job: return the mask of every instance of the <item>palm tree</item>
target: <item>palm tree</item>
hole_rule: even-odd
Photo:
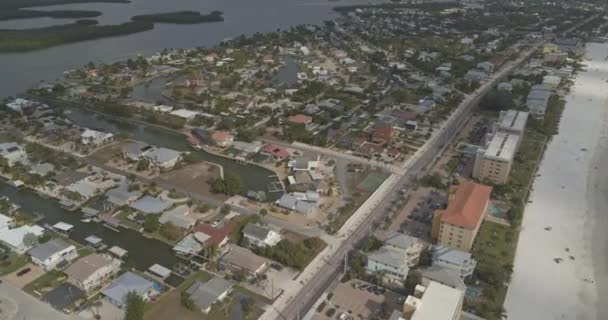
[[[102,301],[100,299],[96,299],[89,304],[89,310],[93,313],[94,317],[94,319],[99,320],[102,318],[99,312],[99,308],[103,305]]]

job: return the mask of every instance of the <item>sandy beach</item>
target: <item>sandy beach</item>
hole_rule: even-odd
[[[587,44],[586,71],[579,72],[570,93],[566,98],[567,102],[560,125],[559,132],[548,145],[530,196],[531,201],[526,207],[515,260],[512,280],[505,303],[508,319],[579,319],[583,320],[608,319],[608,305],[600,300],[608,299],[608,191],[608,62],[608,44]]]

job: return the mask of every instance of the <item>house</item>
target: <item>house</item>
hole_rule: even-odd
[[[112,142],[114,139],[114,134],[102,132],[90,129],[85,129],[81,135],[81,140],[82,144],[92,146],[100,146]]]
[[[1,214],[0,215],[0,230],[12,228],[14,225],[14,219],[11,217]]]
[[[132,272],[126,272],[116,279],[109,285],[102,290],[101,289],[101,294],[105,297],[108,302],[121,309],[126,307],[126,303],[127,295],[132,292],[140,296],[144,301],[148,301],[151,298],[158,295],[160,290],[157,284]]]
[[[217,130],[212,133],[210,138],[214,143],[216,145],[220,147],[227,147],[231,146],[234,142],[234,136],[230,131],[224,130]]]
[[[388,143],[393,139],[394,131],[393,127],[389,125],[376,125],[373,129],[371,138],[372,142],[381,144]]]
[[[444,210],[436,210],[433,218],[432,233],[433,238],[437,240],[439,244],[460,250],[467,251],[471,249],[489,203],[492,187],[475,183],[474,182],[466,181],[457,186],[454,186],[450,192],[448,199],[448,207]]]
[[[273,230],[269,228],[256,224],[249,223],[242,230],[244,238],[248,240],[249,243],[258,247],[271,247],[277,244],[281,239],[281,235]]]
[[[473,274],[477,263],[476,259],[473,259],[471,253],[455,249],[445,246],[437,245],[439,246],[434,246],[433,250],[432,265],[448,269],[452,269],[458,272],[460,276],[464,279]]]
[[[552,94],[552,90],[550,87],[540,84],[542,85],[533,85],[528,95],[526,100],[526,104],[530,112],[531,116],[537,119],[543,119],[548,105],[549,100]]]
[[[282,160],[290,156],[288,152],[285,148],[272,144],[268,144],[261,149],[261,154],[269,156],[276,160]]]
[[[548,75],[544,76],[542,84],[550,88],[554,89],[558,87],[561,82],[561,77],[560,77],[556,75]]]
[[[204,248],[204,244],[211,238],[209,236],[201,232],[193,232],[195,233],[190,233],[185,236],[172,248],[175,253],[179,255],[186,256],[197,254]]]
[[[107,205],[115,208],[123,206],[133,202],[142,196],[142,192],[135,190],[129,190],[129,186],[125,183],[124,183],[117,186],[116,188],[108,190],[105,194],[105,205]]]
[[[288,168],[289,168],[294,171],[312,171],[318,168],[318,167],[320,163],[320,156],[317,155],[316,157],[302,156],[301,156],[294,160],[289,161],[288,164]]]
[[[431,281],[426,287],[417,285],[415,294],[408,296],[404,304],[403,313],[406,319],[413,320],[451,320],[460,319],[464,298],[464,294],[463,290],[456,289],[436,282]]]
[[[397,232],[389,233],[384,241],[384,246],[390,247],[402,250],[406,253],[405,259],[408,267],[412,267],[417,266],[420,255],[426,246],[423,241],[417,238]]]
[[[219,264],[222,268],[237,272],[242,271],[246,273],[248,277],[254,278],[264,273],[269,265],[269,261],[266,259],[257,255],[250,250],[242,247],[230,244],[225,254],[217,260]]]
[[[477,150],[473,172],[473,177],[483,181],[489,181],[498,185],[507,183],[509,178],[511,169],[522,138],[522,136],[518,134],[503,131],[499,131],[493,135],[486,148],[480,148]]]
[[[370,273],[377,273],[382,275],[382,281],[387,284],[402,285],[405,280],[409,272],[409,269],[407,261],[407,254],[404,250],[390,246],[384,246],[379,249],[367,255],[366,271]]]
[[[466,285],[463,278],[459,274],[458,272],[454,270],[433,265],[428,267],[422,268],[417,271],[420,273],[421,279],[421,284],[424,286],[428,286],[432,282],[436,282],[449,287],[461,290],[466,290]]]
[[[9,228],[0,229],[0,242],[7,246],[10,250],[18,254],[22,254],[33,247],[33,246],[37,245],[37,241],[29,242],[26,235],[31,234],[37,238],[43,235],[44,229],[37,225],[27,225],[16,228],[9,229]]]
[[[174,150],[166,148],[155,148],[148,153],[147,157],[151,164],[162,169],[171,169],[180,161],[182,156],[181,152]]]
[[[184,204],[185,205],[180,205],[163,213],[159,218],[159,222],[162,224],[171,223],[176,226],[185,230],[189,230],[196,224],[197,220],[195,217],[190,216],[191,210],[189,206]]]
[[[113,258],[107,255],[93,253],[79,259],[63,271],[68,278],[68,282],[81,289],[87,292],[100,287],[120,270],[121,261]]]
[[[16,163],[22,163],[26,164],[29,163],[26,151],[24,146],[20,144],[13,142],[9,142],[5,143],[0,143],[0,156],[7,160],[8,165],[11,167]]]
[[[133,161],[138,161],[144,159],[154,147],[150,145],[144,143],[138,142],[130,142],[122,147],[121,151],[124,158]]]
[[[204,283],[200,281],[195,281],[186,291],[192,301],[202,312],[207,313],[211,310],[211,307],[214,303],[222,301],[227,297],[233,287],[232,283],[219,277],[215,276]]]
[[[159,214],[163,212],[172,206],[172,203],[164,200],[146,195],[140,199],[130,204],[129,207],[136,210],[146,214]]]
[[[28,253],[30,256],[33,263],[40,266],[47,271],[54,269],[59,264],[69,262],[75,259],[78,255],[77,251],[75,246],[61,239],[52,239],[47,242],[37,246],[29,250]]]
[[[310,116],[302,114],[298,114],[296,115],[288,116],[287,121],[293,124],[298,124],[302,125],[306,128],[308,129],[312,123],[314,119]]]
[[[207,223],[196,225],[193,230],[195,232],[199,232],[204,234],[208,236],[208,240],[204,242],[203,246],[205,247],[216,246],[217,248],[221,248],[228,243],[229,237],[232,231],[236,228],[236,224],[230,222],[226,222],[218,226],[214,226]]]
[[[280,207],[307,215],[311,213],[315,207],[315,203],[308,201],[305,197],[304,199],[294,196],[294,194],[286,194],[281,195],[281,198],[276,201],[277,205]]]
[[[188,121],[192,120],[201,113],[199,112],[186,109],[178,109],[171,112],[170,111],[170,115],[171,115],[184,119]]]

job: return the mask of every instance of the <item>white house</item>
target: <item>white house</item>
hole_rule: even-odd
[[[9,247],[13,251],[19,254],[23,254],[24,253],[37,243],[27,243],[27,239],[24,244],[24,240],[27,234],[32,234],[37,237],[43,236],[44,230],[42,227],[35,225],[27,225],[16,228],[11,229],[7,228],[0,230],[0,241]]]
[[[13,142],[9,142],[5,143],[0,143],[0,156],[7,160],[9,166],[13,166],[15,163],[22,162],[27,162],[27,154],[23,145]]]
[[[413,237],[397,232],[393,232],[387,236],[384,242],[385,246],[403,250],[405,253],[406,264],[410,267],[413,267],[417,265],[419,260],[420,255],[426,246],[424,242],[417,238]]]
[[[402,284],[409,272],[409,268],[407,262],[407,256],[404,250],[388,246],[383,246],[382,248],[369,254],[367,257],[366,271],[370,273],[380,273],[383,277],[383,281],[388,284]]]
[[[14,226],[14,219],[11,217],[5,216],[7,215],[0,214],[0,230],[10,228]]]
[[[258,247],[262,247],[273,246],[277,244],[281,239],[281,235],[273,230],[272,229],[255,224],[247,224],[243,229],[243,236],[252,244]]]
[[[114,141],[114,135],[110,133],[102,132],[90,129],[85,129],[81,136],[81,140],[82,144],[86,145],[95,146],[100,146],[108,143]]]
[[[78,256],[77,251],[75,246],[61,239],[54,239],[35,247],[28,252],[34,264],[41,266],[46,271],[54,269],[59,263],[72,261]]]
[[[88,292],[96,288],[100,287],[120,270],[121,261],[110,256],[94,253],[81,258],[65,269],[64,273],[68,278],[68,282],[81,289]]]

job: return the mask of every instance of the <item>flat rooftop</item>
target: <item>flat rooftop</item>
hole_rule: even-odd
[[[515,155],[518,144],[521,136],[520,135],[506,132],[497,132],[492,139],[489,144],[484,154],[485,158],[499,161],[508,162],[512,161]]]
[[[464,294],[463,291],[446,286],[432,281],[427,287],[416,309],[411,318],[411,320],[435,320],[456,319],[455,315],[459,313],[461,309]]]
[[[499,128],[502,130],[517,132],[523,132],[528,118],[529,114],[528,112],[513,110],[509,110],[505,112],[501,112],[501,116],[499,120]]]

